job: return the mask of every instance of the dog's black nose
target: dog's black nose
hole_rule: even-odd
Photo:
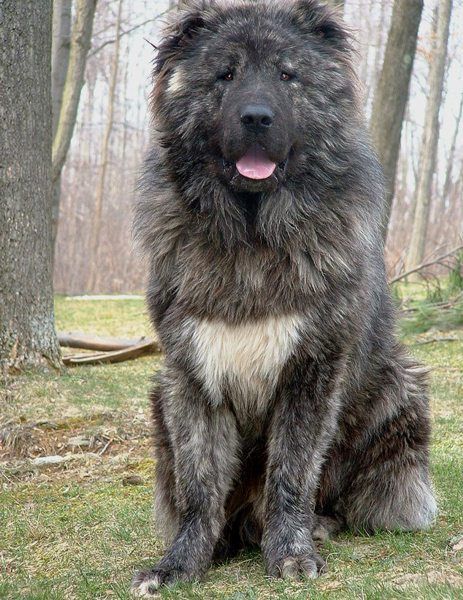
[[[270,108],[264,105],[258,104],[251,104],[244,107],[241,112],[241,122],[246,128],[253,129],[264,129],[269,128],[273,125],[274,113]]]

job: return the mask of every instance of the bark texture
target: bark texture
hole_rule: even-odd
[[[370,127],[372,139],[385,172],[387,184],[387,200],[383,220],[383,235],[386,239],[395,188],[396,172],[400,148],[400,144],[403,120],[408,99],[410,81],[417,43],[417,36],[423,8],[423,0],[395,0],[382,69],[378,82],[374,97]]]
[[[425,123],[423,134],[418,181],[416,191],[415,212],[411,240],[406,262],[406,270],[411,269],[421,263],[424,256],[431,199],[433,175],[435,171],[439,136],[439,115],[442,99],[447,53],[447,48],[452,8],[452,0],[442,0],[439,4],[438,10],[437,33],[435,48],[430,70],[429,81],[429,95],[426,108]]]
[[[52,0],[0,0],[0,145],[1,149],[0,180],[1,197],[0,206],[0,361],[3,371],[46,363],[58,365],[60,361],[60,351],[54,327],[52,276],[51,213],[51,155],[52,133],[51,88],[51,54]]]
[[[80,96],[84,81],[85,70],[87,54],[90,48],[94,17],[97,0],[77,0],[75,8],[75,21],[72,32],[70,55],[60,114],[56,132],[53,142],[53,159],[52,178],[54,183],[59,177],[67,156],[76,120]]]

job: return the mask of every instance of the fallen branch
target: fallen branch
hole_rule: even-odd
[[[63,333],[61,332],[57,334],[61,347],[75,348],[87,350],[93,350],[98,352],[91,354],[83,354],[67,356],[63,357],[63,363],[68,366],[101,364],[122,362],[134,359],[147,354],[157,353],[161,352],[161,347],[157,340],[143,337],[135,339],[128,339],[97,337],[79,333]]]
[[[153,351],[159,351],[159,345],[156,340],[144,337],[133,339],[112,338],[95,336],[91,336],[77,332],[67,332],[69,333],[58,332],[58,338],[59,342],[62,347],[76,348],[80,349],[100,351],[115,351],[128,349],[141,344],[153,344]]]
[[[67,366],[92,365],[123,362],[134,359],[147,354],[152,354],[160,351],[159,346],[157,343],[150,341],[123,349],[111,352],[103,352],[95,354],[91,354],[68,356],[63,358],[63,363]]]
[[[463,250],[463,245],[460,245],[449,252],[436,258],[435,260],[431,261],[421,264],[414,268],[396,277],[389,281],[390,286],[391,285],[411,275],[429,267],[437,264],[446,258],[454,255]]]
[[[460,338],[450,337],[443,337],[439,338],[433,338],[419,341],[411,345],[415,346],[424,345],[435,343],[446,342],[458,342]]]

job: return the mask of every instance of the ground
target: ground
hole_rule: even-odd
[[[0,598],[28,600],[87,600],[109,598],[129,598],[129,583],[135,568],[152,565],[162,554],[162,545],[153,529],[151,512],[153,464],[150,448],[147,393],[151,374],[159,367],[163,358],[153,356],[120,365],[70,368],[63,373],[31,373],[9,378],[0,389],[0,465],[2,486],[0,490]],[[402,324],[403,337],[413,354],[432,368],[431,383],[433,420],[432,469],[440,510],[437,522],[430,531],[412,534],[386,533],[372,537],[345,534],[322,547],[321,553],[328,559],[329,573],[315,581],[297,582],[267,580],[259,553],[245,554],[226,564],[211,569],[203,584],[183,585],[162,592],[161,598],[250,600],[271,599],[434,599],[463,599],[463,331],[446,320],[446,332],[441,331],[437,318],[432,329],[428,314],[412,309],[413,318]],[[81,300],[59,297],[56,303],[58,329],[128,337],[150,334],[142,300]],[[56,464],[41,464],[36,458],[58,456]]]

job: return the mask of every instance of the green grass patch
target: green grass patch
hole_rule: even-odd
[[[424,333],[432,329],[446,331],[463,327],[463,277],[461,267],[461,260],[460,258],[455,267],[446,278],[433,278],[420,284],[414,283],[399,283],[393,286],[392,290],[395,301],[402,316],[400,323],[400,330],[403,336]]]

